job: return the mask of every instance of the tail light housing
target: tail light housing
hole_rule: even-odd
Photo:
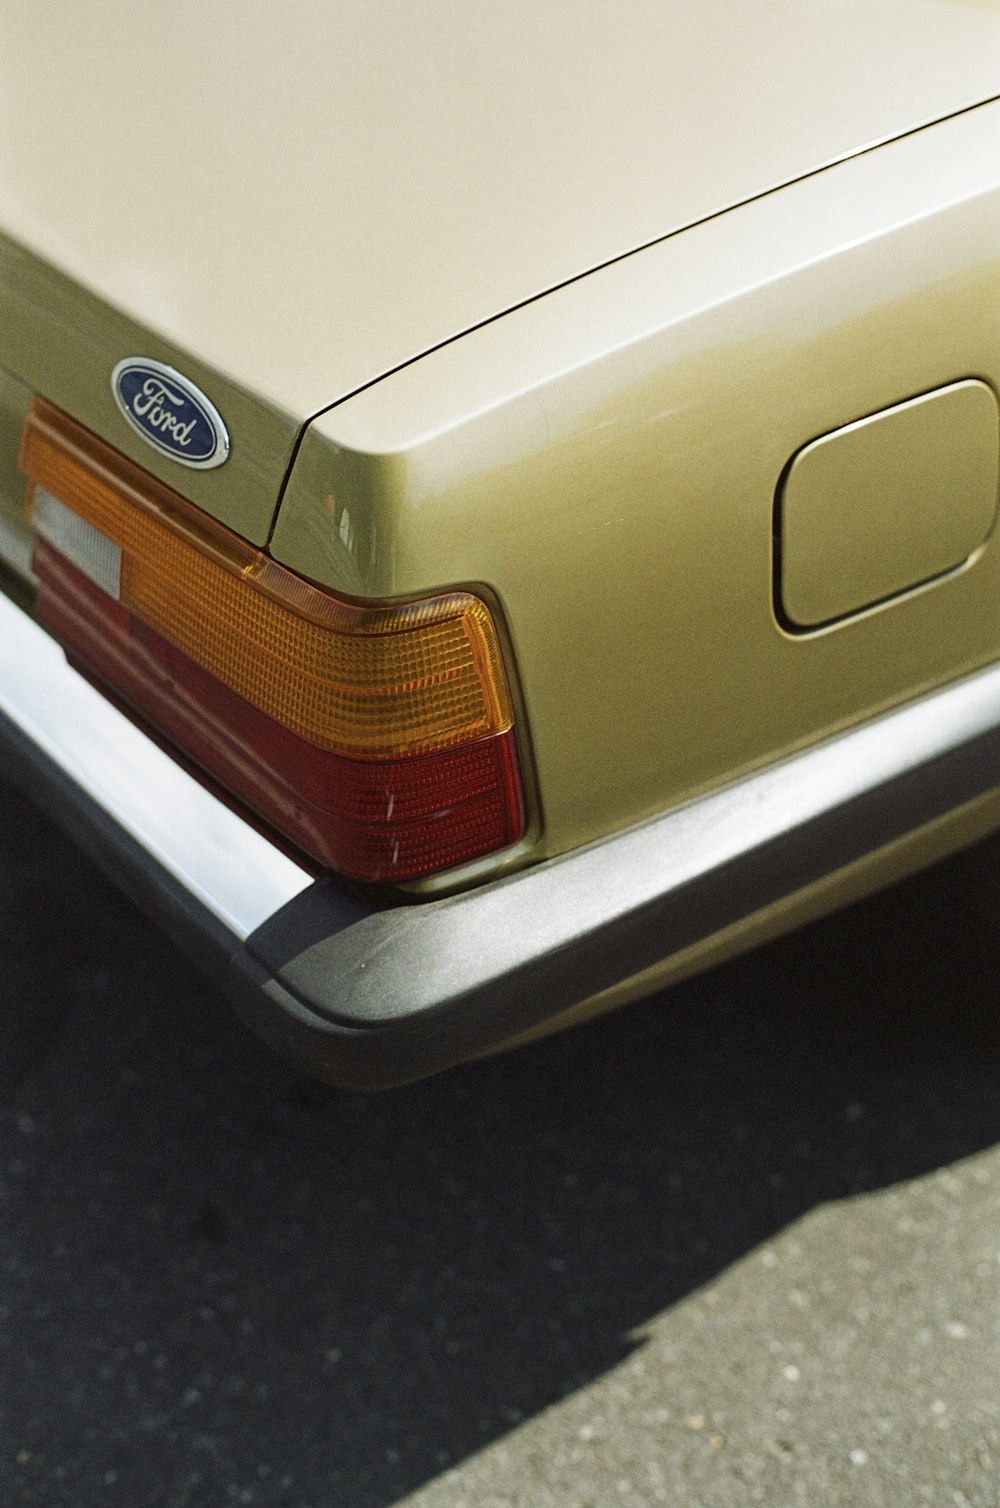
[[[380,881],[409,879],[470,861],[515,841],[525,831],[524,807],[512,703],[496,628],[487,604],[466,590],[389,606],[356,604],[322,591],[241,540],[55,409],[37,399],[24,428],[20,463],[30,479],[28,509],[35,536],[34,562],[40,585],[36,612],[76,662],[191,760],[314,859],[355,878]]]

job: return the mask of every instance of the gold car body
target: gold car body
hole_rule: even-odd
[[[883,0],[805,8],[794,0],[542,7],[297,3],[275,11],[180,2],[164,12],[111,4],[63,18],[64,45],[54,50],[33,6],[11,4],[0,21],[4,105],[0,111],[0,545],[13,579],[32,580],[17,443],[33,395],[40,395],[283,565],[349,599],[388,601],[468,586],[496,607],[512,676],[530,822],[515,846],[407,887],[408,913],[470,916],[454,906],[468,890],[491,929],[516,913],[509,877],[593,851],[592,886],[605,841],[675,814],[680,846],[685,813],[732,789],[767,805],[755,775],[817,748],[836,770],[836,740],[1000,660],[1000,543],[996,542],[1000,299],[1000,7],[944,1]],[[717,911],[702,897],[699,923],[643,942],[594,988],[571,987],[546,1010],[498,1015],[490,1040],[460,1029],[432,1066],[588,1015],[864,892],[1000,824],[1000,798],[984,775],[851,846]],[[182,371],[224,414],[233,448],[225,466],[183,474],[121,422],[108,377],[116,361],[139,352]],[[548,967],[524,974],[541,990],[558,970],[561,944],[551,943]],[[593,927],[613,930],[614,906]]]

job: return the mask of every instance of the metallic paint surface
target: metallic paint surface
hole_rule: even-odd
[[[486,3],[298,0],[274,7],[176,0],[168,7],[103,0],[99,6],[58,6],[58,46],[36,0],[7,0],[0,14],[0,220],[10,234],[178,352],[192,352],[210,369],[190,376],[213,395],[219,376],[258,394],[270,407],[304,418],[441,341],[604,262],[844,156],[997,94],[1000,11],[950,0],[746,0],[617,0]]]
[[[0,234],[0,368],[102,437],[165,484],[180,488],[188,499],[257,545],[266,542],[300,422],[207,367],[200,349],[182,350],[145,328],[8,237]],[[208,394],[224,414],[232,448],[227,465],[213,471],[194,471],[153,450],[124,420],[112,395],[111,374],[119,358],[139,349],[182,371]],[[5,457],[16,463],[20,426],[10,431],[5,413],[2,437]],[[0,503],[4,510],[22,507],[23,488],[18,486],[13,500]]]
[[[811,628],[885,600],[962,564],[984,543],[996,521],[1000,454],[1000,412],[994,392],[982,382],[966,381],[933,390],[812,441],[794,459],[781,486],[778,511],[780,537],[779,590],[782,610],[795,625]]]
[[[995,534],[958,572],[827,630],[791,635],[781,628],[772,604],[774,499],[785,465],[809,440],[915,394],[971,376],[1000,389],[1000,105],[989,105],[826,171],[629,257],[428,355],[322,416],[306,431],[273,534],[272,550],[281,561],[341,590],[390,596],[451,582],[484,583],[498,596],[508,624],[533,742],[544,825],[537,853],[557,853],[658,812],[1000,656],[1000,548]]]

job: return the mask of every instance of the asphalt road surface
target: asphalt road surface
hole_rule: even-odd
[[[743,1503],[997,1508],[1000,1503],[1000,1016],[999,843],[989,843],[877,899],[675,991],[558,1040],[382,1097],[324,1091],[273,1058],[148,924],[28,804],[0,787],[0,1504],[91,1508],[388,1508],[632,1508],[648,1504],[725,1508]]]

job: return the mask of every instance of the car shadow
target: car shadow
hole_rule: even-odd
[[[813,1208],[945,1166],[1000,1139],[996,981],[1000,958],[992,890],[1000,849],[996,839],[843,914],[666,994],[560,1038],[379,1097],[340,1093],[304,1080],[254,1041],[180,958],[44,820],[5,789],[1,794],[0,950],[6,961],[8,1086],[0,1136],[0,1309],[6,1353],[0,1364],[0,1501],[196,1505],[218,1501],[383,1508],[641,1348],[643,1325]]]

